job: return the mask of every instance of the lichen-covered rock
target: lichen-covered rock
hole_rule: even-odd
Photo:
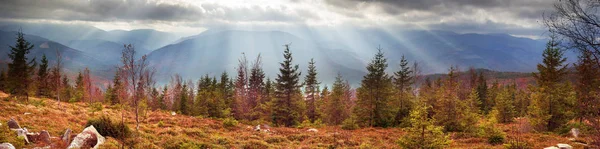
[[[44,130],[39,133],[27,133],[27,139],[32,142],[35,143],[40,143],[51,144],[50,137],[49,133],[45,130]]]
[[[21,129],[21,128],[18,123],[19,122],[17,122],[13,119],[11,118],[7,123],[8,127],[11,129]]]
[[[310,132],[314,132],[317,133],[319,131],[317,129],[311,128],[306,131]]]
[[[572,146],[568,144],[557,144],[557,147],[560,149],[572,149]]]
[[[26,128],[22,128],[18,129],[11,129],[17,132],[17,137],[23,137],[25,141],[25,143],[30,143],[30,141],[29,141],[27,136],[28,132]]]
[[[74,138],[70,145],[67,147],[68,149],[77,148],[90,148],[97,149],[100,145],[104,143],[105,139],[105,138],[98,133],[96,129],[95,129],[93,125],[86,128]]]
[[[71,129],[68,128],[62,136],[61,138],[63,141],[64,142],[68,144],[71,139]]]
[[[15,148],[12,144],[8,143],[3,143],[1,144],[0,145],[0,149],[15,149]]]

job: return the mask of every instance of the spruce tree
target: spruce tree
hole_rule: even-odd
[[[8,80],[7,79],[6,71],[3,68],[0,72],[0,91],[7,92],[6,89]]]
[[[554,130],[562,126],[572,118],[574,100],[574,92],[569,82],[565,83],[565,78],[567,74],[567,66],[563,51],[558,47],[559,43],[552,35],[552,37],[543,53],[543,63],[537,65],[538,73],[534,73],[534,77],[536,80],[537,85],[532,94],[532,104],[530,105],[529,112],[530,122],[539,130]]]
[[[305,100],[307,108],[306,111],[306,115],[311,123],[315,122],[315,120],[320,119],[320,117],[319,113],[317,106],[318,94],[318,85],[320,84],[317,79],[317,72],[314,60],[312,58],[308,65],[307,75],[304,82],[305,86],[304,93],[305,91],[306,98]]]
[[[299,79],[301,74],[299,70],[299,65],[292,65],[292,53],[290,52],[289,45],[285,45],[285,50],[283,55],[285,60],[280,63],[281,68],[279,69],[279,73],[276,79],[275,90],[275,98],[273,103],[272,120],[275,125],[293,126],[299,123],[302,117],[303,109],[302,105],[300,88],[301,86]]]
[[[179,111],[182,113],[180,114],[188,115],[190,114],[188,102],[189,95],[188,88],[186,83],[184,83],[182,87],[181,91],[178,98],[180,99],[179,106]]]
[[[399,66],[400,66],[398,71],[394,73],[393,81],[395,89],[395,95],[397,98],[397,107],[394,124],[399,126],[407,116],[408,117],[410,111],[412,107],[412,97],[413,99],[412,93],[410,87],[413,83],[413,77],[410,75],[413,73],[411,69],[408,65],[408,62],[403,55],[400,62]]]
[[[262,69],[262,62],[260,54],[259,54],[256,59],[253,63],[250,72],[248,91],[248,97],[246,102],[249,109],[252,109],[246,114],[249,114],[245,117],[249,120],[255,120],[259,117],[260,113],[261,112],[256,110],[258,107],[260,103],[262,96],[263,91],[265,87],[264,81],[265,75],[263,70]]]
[[[74,94],[74,100],[70,102],[78,102],[83,100],[84,96],[85,88],[84,83],[83,76],[81,72],[79,72],[77,78],[76,78]]]
[[[37,75],[37,82],[39,83],[38,88],[37,95],[40,96],[47,96],[49,95],[49,91],[48,82],[50,81],[48,78],[49,73],[48,72],[48,61],[46,56],[45,54],[42,56],[41,63],[38,68]]]
[[[479,106],[480,110],[485,114],[488,114],[491,109],[491,105],[488,96],[488,88],[487,81],[484,75],[483,71],[481,71],[480,73],[479,71],[477,82],[477,87],[476,87],[478,95],[478,98],[481,104]]]
[[[589,119],[598,116],[598,108],[596,108],[600,102],[600,97],[596,96],[600,91],[600,67],[595,63],[597,62],[593,57],[592,53],[588,51],[584,51],[578,58],[578,61],[575,65],[576,71],[577,69],[576,76],[577,79],[575,87],[576,86],[578,100],[577,105],[577,117],[581,123],[584,119]]]
[[[416,105],[410,112],[410,127],[406,131],[407,133],[398,140],[398,144],[403,148],[426,149],[440,149],[445,147],[451,143],[448,136],[444,134],[443,130],[444,128],[439,126],[435,126],[434,123],[436,120],[428,117],[428,112],[431,107],[426,105],[423,101],[419,101]]]
[[[392,79],[385,71],[388,65],[381,48],[378,48],[378,52],[367,67],[368,73],[361,82],[361,86],[357,90],[358,99],[356,102],[356,106],[354,109],[354,115],[356,115],[360,124],[372,127],[386,127],[391,125],[395,114],[392,108],[393,100],[393,90]]]
[[[329,91],[326,87],[323,91],[323,96],[327,96],[327,101],[325,101],[326,105],[324,110],[326,117],[325,121],[331,125],[339,125],[346,119],[350,117],[350,111],[348,110],[350,105],[347,101],[350,101],[346,99],[351,97],[346,96],[346,93],[350,88],[349,84],[346,83],[339,73],[333,85],[331,94],[328,97],[327,95]]]
[[[515,100],[514,95],[516,90],[511,89],[511,88],[512,87],[509,86],[502,88],[496,97],[495,101],[496,103],[493,109],[494,110],[496,111],[496,115],[493,116],[495,117],[497,122],[504,123],[508,123],[513,121],[513,119],[517,113],[516,112],[514,104]]]
[[[33,49],[34,45],[25,40],[24,35],[20,30],[17,35],[15,46],[8,46],[11,48],[10,53],[7,54],[11,61],[8,66],[9,93],[15,97],[20,98],[23,96],[27,96],[28,101],[28,92],[27,94],[28,87],[31,82],[31,71],[32,73],[35,66],[35,58],[28,62],[27,54],[29,54],[30,50]]]

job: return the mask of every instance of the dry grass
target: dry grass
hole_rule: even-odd
[[[134,134],[135,138],[128,141],[135,143],[134,148],[181,148],[191,145],[213,148],[328,148],[332,147],[345,148],[357,148],[361,147],[380,148],[399,148],[395,141],[405,133],[397,128],[366,128],[354,130],[344,130],[337,126],[329,126],[318,128],[319,132],[309,132],[305,129],[289,128],[271,128],[272,132],[257,132],[252,130],[252,126],[240,124],[232,128],[224,128],[220,120],[198,118],[182,115],[171,116],[169,111],[150,111],[140,125],[138,133]],[[43,99],[33,98],[30,100],[44,100],[45,104],[38,107],[13,101],[0,100],[0,120],[3,124],[12,117],[16,119],[22,127],[27,127],[30,131],[37,132],[45,129],[53,136],[60,136],[68,128],[72,129],[74,133],[80,133],[88,119],[105,115],[115,120],[120,121],[122,111],[114,107],[104,106],[103,111],[93,113],[88,112],[89,106],[84,103],[61,103],[61,108],[57,107],[57,102],[50,99]],[[529,133],[519,135],[534,144],[534,148],[541,148],[561,143],[569,143],[566,137],[550,134]],[[502,148],[502,145],[490,146],[485,138],[467,138],[455,137],[455,133],[450,135],[454,138],[449,148]],[[512,128],[517,127],[517,123],[499,126],[512,138],[518,133]],[[131,112],[125,112],[125,122],[130,128],[135,129],[134,116]],[[101,147],[106,148],[118,148],[121,142],[109,137],[107,142]],[[5,97],[5,93],[0,93],[0,98]],[[43,145],[28,145],[29,148]],[[23,115],[27,112],[32,114]],[[582,148],[580,145],[575,148]]]

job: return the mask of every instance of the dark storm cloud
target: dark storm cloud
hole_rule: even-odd
[[[19,19],[37,19],[60,20],[72,20],[95,21],[122,20],[164,20],[168,21],[181,20],[191,20],[198,19],[202,17],[201,9],[191,5],[181,4],[161,3],[153,1],[141,0],[2,0],[0,7],[0,18]]]
[[[471,9],[482,9],[492,11],[502,11],[514,13],[514,16],[530,18],[539,18],[544,10],[552,9],[552,5],[556,0],[324,0],[329,4],[338,7],[348,9],[354,9],[359,10],[361,6],[377,6],[385,12],[392,15],[397,15],[408,11],[412,11],[416,10],[421,11],[430,12],[438,14],[446,14],[449,12],[456,12],[467,11]]]

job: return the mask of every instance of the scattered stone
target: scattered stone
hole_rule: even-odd
[[[558,147],[552,146],[550,147],[543,148],[546,149],[560,149]]]
[[[45,130],[44,130],[39,133],[27,133],[27,139],[34,143],[40,143],[51,144],[50,140],[50,136],[48,132]]]
[[[575,138],[577,138],[580,133],[580,130],[577,128],[572,128],[570,131],[571,135]]]
[[[25,112],[24,115],[29,115],[33,113]]]
[[[19,129],[21,128],[19,124],[12,118],[7,122],[8,127],[11,129]]]
[[[310,132],[314,132],[317,133],[319,131],[317,129],[311,128],[306,131]]]
[[[0,145],[0,149],[15,149],[15,148],[12,144],[8,143],[3,143],[1,144]]]
[[[171,112],[172,117],[173,116],[177,115],[176,112]]]
[[[98,133],[96,129],[95,129],[93,125],[86,128],[74,138],[70,145],[67,147],[68,149],[77,148],[90,148],[97,149],[100,145],[104,143],[105,139],[105,138]]]
[[[67,129],[64,134],[63,134],[61,138],[64,142],[68,144],[71,139],[71,129],[67,128]]]
[[[568,144],[557,144],[558,148],[561,149],[572,149],[572,146]]]
[[[47,146],[43,147],[36,147],[32,149],[51,149],[51,146]]]
[[[260,125],[256,125],[258,126],[255,126],[254,131],[260,131],[261,129]]]
[[[25,143],[28,143],[26,144],[30,143],[27,136],[28,132],[26,128],[21,128],[23,129],[12,129],[17,132],[17,137],[23,137],[25,141]]]

